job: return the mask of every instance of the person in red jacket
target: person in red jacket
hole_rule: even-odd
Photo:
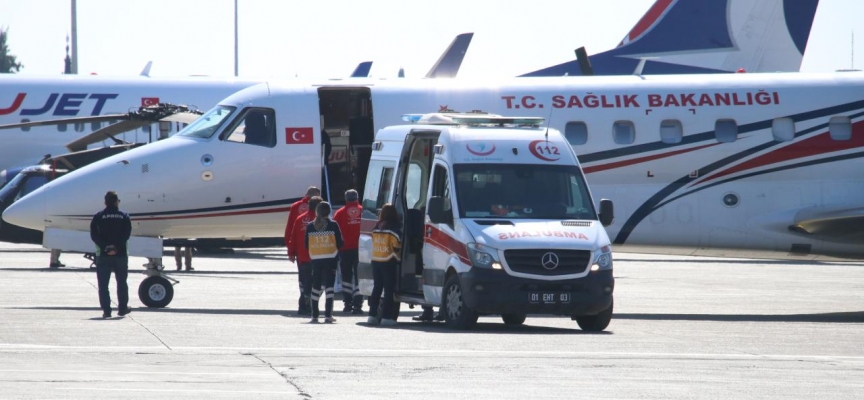
[[[339,250],[339,255],[344,308],[344,313],[363,314],[362,305],[363,299],[359,292],[358,282],[356,274],[358,262],[358,246],[362,208],[358,201],[358,191],[349,188],[344,195],[346,204],[334,214],[334,221],[338,224],[345,244]]]
[[[293,227],[298,217],[304,214],[309,210],[308,203],[309,199],[314,196],[320,196],[321,192],[320,189],[314,186],[310,186],[307,190],[306,195],[300,200],[291,204],[288,216],[284,235],[286,247],[288,248],[293,230]]]
[[[296,222],[292,227],[292,234],[286,239],[289,261],[296,262],[298,270],[298,282],[300,290],[300,297],[298,305],[298,315],[311,315],[310,302],[310,298],[312,279],[312,270],[311,259],[308,250],[305,245],[306,226],[313,221],[316,215],[315,209],[319,203],[323,201],[322,197],[313,196],[308,199],[306,212],[298,217]]]

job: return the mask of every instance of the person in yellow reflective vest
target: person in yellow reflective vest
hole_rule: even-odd
[[[312,316],[311,323],[318,323],[319,315],[318,301],[323,291],[326,297],[324,323],[332,323],[336,320],[332,317],[335,274],[338,263],[338,251],[344,244],[338,224],[330,220],[331,205],[327,202],[320,202],[315,209],[316,217],[306,228],[305,243],[308,250],[312,265],[312,287],[310,301]]]

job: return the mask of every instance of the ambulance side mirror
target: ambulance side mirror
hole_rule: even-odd
[[[438,196],[434,196],[429,199],[427,207],[428,212],[431,222],[436,223],[452,224],[452,209],[445,209],[445,198]]]
[[[614,219],[614,207],[612,201],[607,199],[601,199],[600,204],[599,219],[601,223],[604,227],[612,224]]]

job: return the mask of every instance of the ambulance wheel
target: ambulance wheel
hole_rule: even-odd
[[[150,276],[142,281],[139,287],[138,293],[140,301],[147,307],[156,308],[162,308],[167,306],[173,298],[173,287],[168,280],[160,276]]]
[[[579,316],[575,318],[579,326],[583,331],[594,332],[600,332],[607,328],[612,319],[614,302],[606,309],[596,315],[583,316]]]
[[[526,314],[503,314],[501,315],[503,322],[507,325],[522,325],[526,319]]]
[[[448,327],[456,329],[467,329],[475,325],[479,317],[478,313],[470,309],[465,302],[458,275],[455,274],[446,280],[443,290],[442,313],[444,316],[445,323]]]
[[[398,318],[400,311],[401,303],[397,301],[394,301],[393,310],[393,315],[391,316],[394,321],[398,320]],[[384,315],[383,310],[383,306],[384,300],[382,299],[383,300],[379,302],[377,313],[378,316],[382,316]]]

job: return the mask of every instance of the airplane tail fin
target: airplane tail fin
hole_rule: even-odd
[[[614,49],[590,57],[597,75],[631,75],[642,60],[646,60],[642,74],[657,74],[735,72],[741,70],[752,72],[798,71],[806,48],[819,0],[657,0],[646,13]],[[548,76],[581,75],[578,64],[574,61],[532,72],[521,76]]]
[[[369,61],[365,61],[358,64],[357,66],[350,76],[353,78],[368,77],[373,62]]]
[[[465,33],[457,36],[446,50],[425,76],[427,78],[452,78],[456,76],[473,37],[473,33]]]

